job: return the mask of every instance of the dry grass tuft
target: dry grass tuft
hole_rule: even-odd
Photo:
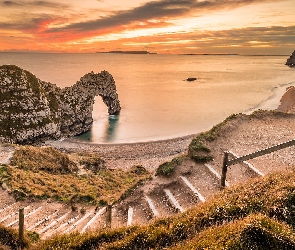
[[[51,174],[66,174],[78,171],[78,169],[75,163],[71,161],[67,155],[51,147],[42,147],[24,146],[20,146],[15,152],[11,160],[11,165],[16,166],[20,169],[34,171],[32,172],[44,171]]]
[[[70,156],[73,158],[76,156],[77,159],[79,164],[81,165],[88,170],[90,170],[95,173],[97,173],[100,171],[98,170],[106,169],[105,166],[105,161],[98,156],[97,154],[93,153],[77,153],[79,154],[74,154],[75,156]]]
[[[275,249],[279,250],[284,249],[295,249],[295,236],[292,228],[284,223],[281,223],[262,214],[252,214],[243,219],[234,221],[223,225],[216,225],[204,230],[188,241],[182,242],[175,247],[172,247],[173,250],[192,249],[266,249],[264,250]]]
[[[18,232],[15,230],[6,228],[0,224],[0,249],[6,250],[10,250],[21,249],[21,247],[29,247],[29,242],[26,236],[25,234],[25,238],[23,242],[20,242],[18,238]]]

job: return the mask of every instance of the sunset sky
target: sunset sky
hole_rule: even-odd
[[[89,0],[77,1],[71,0],[55,1],[12,0],[0,2],[0,51],[25,51],[56,52],[91,52],[117,50],[144,50],[160,53],[229,53],[252,54],[290,54],[295,48],[295,0],[156,0],[152,1],[142,0]]]

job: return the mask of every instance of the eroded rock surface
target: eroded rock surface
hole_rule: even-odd
[[[287,59],[286,64],[287,65],[291,67],[295,66],[295,49],[291,56]]]
[[[291,86],[287,88],[286,92],[282,97],[280,101],[280,104],[277,110],[282,112],[291,113],[295,114],[295,87],[293,86]]]
[[[96,74],[92,72],[85,75],[75,84],[72,87],[60,88],[53,84],[48,82],[42,81],[33,74],[14,65],[4,65],[0,67],[0,142],[23,143],[32,143],[47,139],[56,139],[63,137],[76,135],[88,131],[91,127],[93,121],[92,114],[95,96],[101,96],[108,109],[109,114],[118,114],[121,108],[116,89],[115,82],[111,74],[105,71]]]

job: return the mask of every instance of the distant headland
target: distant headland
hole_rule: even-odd
[[[186,53],[182,54],[177,54],[180,55],[238,55],[240,54],[230,53]]]
[[[119,51],[115,50],[117,51],[113,51],[99,52],[95,52],[98,53],[111,53],[126,54],[158,54],[156,53],[145,51]]]

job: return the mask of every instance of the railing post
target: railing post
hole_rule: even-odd
[[[106,210],[106,228],[111,228],[112,214],[112,205],[107,205]]]
[[[228,152],[224,152],[223,164],[222,169],[221,183],[221,187],[224,188],[225,188],[226,175],[227,171],[228,163],[228,157],[229,153]]]
[[[21,246],[22,249],[24,246],[24,208],[20,208],[19,211],[19,239]]]

